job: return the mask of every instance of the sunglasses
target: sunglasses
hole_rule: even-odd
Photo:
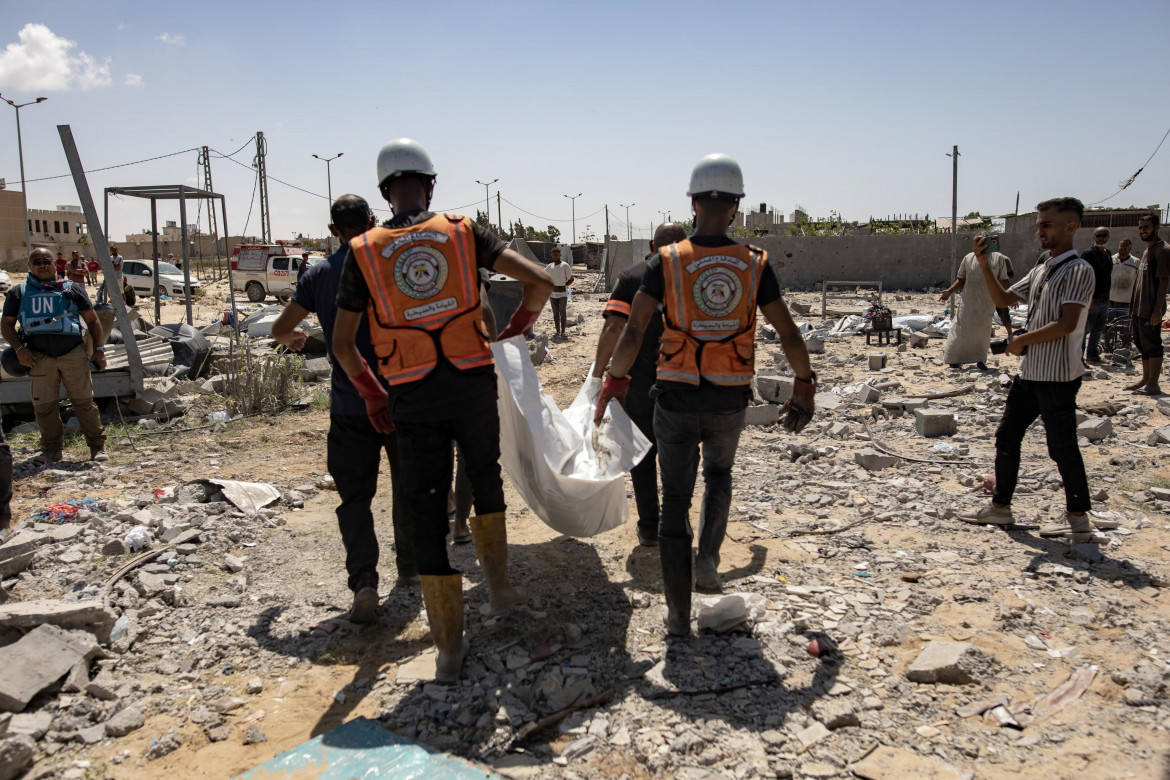
[[[42,260],[38,261],[34,260],[29,262],[33,266],[49,266],[54,265],[55,261],[53,260]]]

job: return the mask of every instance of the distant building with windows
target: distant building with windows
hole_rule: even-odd
[[[1162,221],[1162,209],[1157,205],[1141,208],[1134,207],[1120,208],[1104,208],[1086,209],[1081,227],[1089,229],[1100,227],[1118,228],[1127,227],[1136,227],[1141,216],[1145,214],[1153,213]],[[1014,215],[1005,215],[1003,218],[1005,222],[1004,233],[1028,232],[1035,229],[1036,211],[1024,214]]]

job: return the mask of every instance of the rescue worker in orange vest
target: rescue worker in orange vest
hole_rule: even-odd
[[[430,626],[438,652],[436,680],[455,682],[469,648],[463,629],[462,574],[450,567],[446,549],[448,526],[446,503],[452,477],[452,443],[456,443],[466,458],[476,514],[471,519],[474,542],[487,588],[491,614],[502,614],[524,599],[508,578],[504,496],[501,473],[496,378],[481,309],[479,268],[493,269],[523,283],[523,301],[499,338],[521,334],[533,325],[553,288],[552,280],[545,271],[506,247],[491,231],[464,217],[429,212],[436,174],[427,152],[415,141],[402,138],[383,146],[377,162],[379,189],[394,211],[393,219],[351,240],[337,293],[338,313],[334,329],[334,354],[363,399],[373,426],[384,433],[397,429],[401,482],[415,532],[415,557]],[[354,346],[362,311],[367,311],[377,370],[390,386],[387,392]]]
[[[650,394],[655,397],[654,424],[662,489],[659,541],[667,611],[666,622],[669,635],[689,635],[692,576],[690,506],[698,469],[701,443],[705,488],[701,507],[695,589],[720,592],[718,567],[731,499],[731,470],[751,391],[757,306],[779,334],[781,346],[795,374],[793,395],[781,410],[784,428],[798,433],[813,417],[816,380],[804,342],[782,298],[778,281],[762,249],[736,243],[726,235],[743,195],[743,178],[738,162],[725,154],[704,156],[694,167],[688,191],[695,217],[695,236],[660,248],[649,260],[596,405],[595,422],[600,422],[611,399],[624,403],[630,380],[628,373],[635,360],[648,321],[661,302],[664,317],[655,384]]]

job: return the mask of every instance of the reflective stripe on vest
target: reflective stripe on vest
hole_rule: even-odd
[[[440,353],[454,368],[465,370],[493,363],[483,323],[472,227],[462,216],[436,215],[423,222],[403,228],[376,227],[349,242],[370,293],[369,320],[371,342],[378,360],[378,370],[391,385],[419,381],[436,367]]]
[[[660,344],[657,374],[659,379],[696,385],[703,379],[714,384],[732,386],[749,384],[754,373],[754,338],[758,286],[768,257],[763,250],[737,244],[711,248],[698,246],[686,240],[661,249],[661,257],[664,286],[664,331]]]
[[[73,283],[69,281],[61,282],[59,286],[46,287],[35,281],[30,275],[29,280],[21,286],[21,304],[17,318],[25,335],[56,335],[77,336],[81,335],[81,329],[79,311],[75,303],[65,297],[65,292],[69,290]]]

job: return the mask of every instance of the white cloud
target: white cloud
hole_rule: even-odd
[[[143,80],[140,75],[132,73],[126,73],[124,79],[124,84],[129,87],[141,87],[143,84]]]
[[[31,91],[43,91],[77,89],[82,90],[110,85],[109,57],[100,63],[83,51],[71,52],[78,44],[56,35],[44,24],[28,23],[18,34],[19,42],[8,44],[0,54],[0,87]]]
[[[180,46],[184,45],[184,36],[180,34],[174,35],[165,32],[155,37],[158,40],[169,45],[176,45]]]

